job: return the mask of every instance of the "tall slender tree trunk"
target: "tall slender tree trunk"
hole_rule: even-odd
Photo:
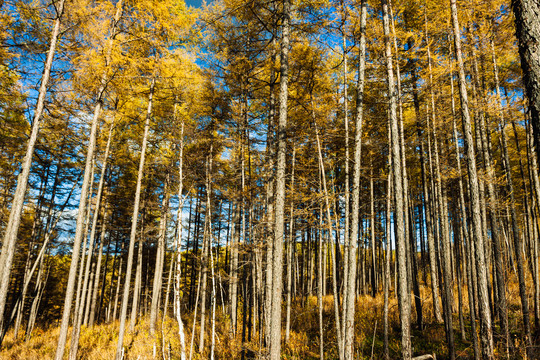
[[[312,120],[314,128],[317,147],[318,161],[322,192],[325,203],[327,229],[330,238],[333,231],[332,221],[328,189],[325,174],[325,168],[322,155],[322,147],[315,116],[314,109],[313,99],[311,99],[312,115]],[[339,358],[344,359],[344,338],[343,340],[344,333],[340,326],[339,306],[337,298],[337,281],[334,281],[334,293],[336,317],[336,321],[337,337]],[[336,268],[334,266],[334,273],[336,272]],[[306,239],[308,234],[306,231]],[[309,238],[307,240],[309,243]]]
[[[515,201],[513,181],[511,173],[511,167],[508,153],[508,149],[505,131],[505,122],[502,122],[500,131],[503,148],[503,157],[505,168],[506,178],[510,202],[511,221],[514,244],[515,257],[517,266],[519,290],[520,295],[524,329],[525,333],[525,341],[527,345],[528,355],[532,344],[532,336],[530,326],[530,322],[528,300],[527,288],[525,280],[525,260],[523,254],[523,244],[521,235],[519,229]]]
[[[348,243],[345,250],[348,255],[348,267],[344,269],[348,279],[347,286],[344,291],[343,327],[344,355],[344,359],[349,360],[354,359],[354,323],[355,311],[357,267],[357,247],[359,236],[358,232],[359,226],[359,219],[361,160],[362,135],[363,127],[363,109],[365,77],[366,33],[367,4],[365,0],[361,0],[360,19],[359,60],[358,70],[357,93],[355,115],[355,127],[354,144],[353,165],[352,201],[351,212],[352,215],[350,227],[351,231]]]
[[[287,296],[286,305],[286,315],[285,336],[285,340],[286,344],[289,340],[290,332],[291,308],[292,275],[293,269],[292,263],[293,259],[293,247],[295,246],[294,231],[294,202],[295,201],[291,200],[290,208],[289,223],[289,239],[287,249],[287,277],[286,292]],[[294,195],[294,183],[296,152],[296,148],[293,147],[292,161],[291,178],[290,192]]]
[[[390,167],[387,179],[386,209],[385,220],[386,233],[385,238],[386,247],[385,250],[385,261],[384,272],[385,276],[384,285],[384,293],[383,295],[384,299],[383,312],[384,352],[384,360],[390,360],[389,347],[389,297],[391,277],[391,260],[392,256],[391,247],[391,220],[390,222],[392,198],[393,193],[392,190],[393,186],[392,181],[393,176],[391,167]],[[391,164],[391,152],[388,155],[388,163]],[[391,141],[389,132],[389,141]]]
[[[272,293],[266,296],[272,296],[271,307],[270,360],[279,360],[281,349],[281,320],[282,275],[284,228],[286,155],[287,136],[286,132],[287,120],[288,83],[289,39],[291,12],[291,4],[290,0],[283,0],[283,9],[282,13],[283,19],[280,61],[281,65],[280,72],[279,115],[276,140],[277,144],[276,178],[275,211],[274,240],[272,271]]]
[[[538,167],[536,154],[534,150],[532,135],[532,127],[529,122],[526,126],[526,130],[527,150],[529,161],[529,171],[531,179],[531,186],[534,190],[533,192],[535,196],[533,202],[536,202],[537,210],[536,214],[538,217],[538,209],[540,209],[540,188],[539,171]],[[536,240],[534,246],[535,244],[535,256],[533,260],[537,270],[539,266],[538,259],[538,240]],[[535,292],[537,293],[536,297],[540,295],[540,284],[537,279],[535,286]],[[534,222],[535,224],[534,229],[536,230],[536,234],[538,237],[538,218],[536,218]],[[535,315],[536,329],[538,332],[540,325]],[[539,314],[540,313],[540,309],[538,309]],[[538,301],[540,304],[540,299]],[[536,309],[536,303],[535,306]]]
[[[125,333],[126,321],[129,299],[130,286],[136,237],[140,203],[140,199],[145,161],[147,144],[150,125],[150,120],[152,115],[153,99],[155,84],[155,79],[153,77],[150,89],[143,136],[136,187],[133,211],[129,245],[127,260],[126,275],[124,281],[124,285],[121,311],[120,318],[120,326],[116,354],[116,360],[121,360],[123,355],[123,341]]]
[[[152,293],[152,299],[150,317],[150,333],[155,334],[155,325],[158,315],[161,296],[161,290],[163,283],[163,271],[165,255],[166,243],[167,220],[169,205],[169,176],[167,175],[164,186],[162,203],[160,224],[159,227],[158,241],[156,255],[156,261]]]
[[[487,280],[487,274],[482,227],[480,207],[479,189],[474,144],[472,134],[472,128],[469,110],[468,98],[465,74],[461,49],[461,37],[458,19],[456,0],[451,0],[451,6],[453,30],[455,50],[455,55],[458,62],[459,86],[464,138],[464,142],[466,151],[471,205],[472,221],[472,231],[473,235],[471,242],[477,250],[475,254],[477,273],[478,273],[479,301],[481,328],[481,340],[483,357],[487,359],[493,359],[493,340],[491,318]]]
[[[385,52],[389,101],[389,107],[391,142],[392,161],[391,164],[394,176],[394,187],[395,209],[394,227],[396,234],[396,243],[399,281],[397,289],[401,323],[402,351],[402,356],[404,360],[411,359],[412,354],[410,334],[410,301],[408,289],[407,256],[407,247],[405,235],[405,219],[404,208],[405,204],[403,191],[402,164],[398,120],[396,112],[397,102],[394,78],[393,63],[390,35],[390,27],[388,3],[386,0],[382,0],[383,24],[385,43]]]
[[[432,219],[433,211],[431,211],[431,193],[428,188],[427,171],[426,167],[424,141],[422,138],[422,130],[427,134],[421,122],[420,110],[417,87],[417,77],[416,72],[413,72],[413,98],[417,124],[417,132],[420,145],[420,158],[421,166],[422,186],[423,202],[425,214],[426,235],[427,239],[429,254],[429,266],[431,282],[431,287],[433,307],[433,312],[435,317],[435,321],[439,323],[443,322],[440,306],[438,273],[435,246],[435,241],[433,233],[433,223]]]
[[[431,130],[433,137],[435,164],[435,193],[437,201],[437,206],[439,210],[439,219],[442,248],[443,280],[445,324],[446,334],[450,359],[455,359],[455,350],[452,315],[452,306],[453,300],[452,291],[451,259],[449,224],[446,194],[443,183],[441,174],[439,156],[439,150],[436,123],[436,113],[434,89],[431,52],[428,44],[427,49],[431,110]],[[426,18],[426,39],[427,37],[427,16]],[[428,128],[429,126],[429,116],[428,118]]]
[[[276,103],[275,94],[276,74],[275,67],[277,55],[277,37],[274,33],[271,44],[271,58],[272,64],[270,72],[269,101],[269,120],[267,136],[267,145],[269,169],[269,178],[267,182],[267,232],[266,243],[265,299],[264,303],[265,311],[264,323],[265,327],[265,340],[268,347],[270,343],[271,325],[271,310],[273,275],[273,258],[275,214],[274,208],[275,202],[275,168],[277,152],[276,140],[278,139],[277,133],[274,135],[276,124]],[[236,320],[232,319],[235,325]]]
[[[88,241],[89,245],[88,254],[85,265],[84,274],[85,274],[82,288],[81,301],[78,308],[73,309],[78,313],[75,317],[76,321],[73,325],[73,329],[70,347],[70,359],[75,359],[77,355],[80,335],[80,327],[83,321],[85,305],[85,299],[87,291],[90,292],[89,285],[90,268],[92,260],[93,250],[95,241],[95,237],[100,210],[108,158],[109,154],[113,128],[114,124],[111,124],[105,152],[103,158],[99,184],[95,202],[95,207],[93,215],[91,233]],[[103,211],[103,220],[106,214]],[[81,262],[81,272],[83,271]]]
[[[44,107],[47,88],[60,31],[61,20],[64,13],[64,6],[65,0],[61,0],[55,5],[56,11],[56,18],[54,22],[47,58],[45,63],[40,85],[38,98],[34,112],[34,116],[32,124],[32,130],[27,144],[26,153],[22,163],[22,167],[17,180],[17,187],[12,202],[12,206],[8,222],[2,244],[0,260],[0,331],[3,330],[3,322],[5,310],[12,265],[17,241],[17,237],[22,215],[24,202],[33,155],[40,126],[40,122]],[[82,193],[81,199],[85,197]]]
[[[493,162],[489,153],[487,153],[489,165],[488,170],[490,179],[488,189],[491,202],[490,202],[492,218],[491,217],[492,233],[495,255],[495,259],[496,277],[498,293],[498,300],[497,304],[501,326],[505,339],[506,352],[508,353],[508,348],[510,344],[506,292],[506,281],[504,261],[504,245],[501,239],[500,232],[498,226],[498,219],[494,217],[496,209],[494,187],[493,183],[496,181],[493,166]],[[493,39],[490,39],[492,58],[494,69],[495,86],[497,97],[497,106],[499,114],[499,120],[504,124],[504,116],[501,101],[500,88],[496,58],[494,48]]]
[[[103,217],[101,226],[102,226],[100,238],[100,247],[98,251],[98,258],[96,266],[95,280],[92,292],[92,296],[90,308],[90,312],[88,322],[88,323],[91,328],[94,324],[96,317],[96,312],[99,284],[104,243],[105,243],[105,237],[107,226],[107,222],[105,219],[107,215],[107,204],[106,204]],[[110,245],[108,245],[107,256],[106,256],[104,273],[106,274],[108,257],[109,253]],[[104,278],[103,284],[104,286],[106,282]],[[104,289],[102,285],[102,294]],[[99,317],[99,310],[97,313]]]
[[[205,225],[202,254],[201,263],[202,261],[201,294],[201,319],[200,328],[199,349],[199,353],[202,353],[204,348],[205,330],[206,300],[206,295],[208,264],[208,256],[212,254],[212,235],[211,202],[211,178],[212,158],[213,154],[212,145],[210,145],[210,152],[206,160],[206,204]]]
[[[180,350],[181,360],[186,360],[186,352],[184,328],[183,322],[181,316],[181,300],[180,296],[181,274],[182,253],[181,242],[182,244],[183,218],[183,207],[184,203],[183,190],[183,180],[184,176],[183,173],[184,129],[184,120],[182,119],[180,128],[179,161],[178,171],[179,181],[178,195],[179,205],[177,215],[177,227],[176,250],[176,267],[174,291],[174,314],[178,323],[179,328],[178,331],[180,342]],[[175,108],[175,116],[176,114],[176,106]]]
[[[348,109],[348,84],[347,79],[348,67],[346,45],[346,35],[345,31],[347,11],[345,1],[341,1],[342,19],[341,29],[342,33],[343,61],[343,80],[344,122],[345,164],[345,174],[344,197],[344,226],[343,231],[344,239],[344,243],[348,249],[350,242],[350,185],[350,141]],[[345,250],[344,253],[343,269],[345,269],[343,277],[343,288],[348,289],[349,278],[348,275],[348,265],[351,260],[349,251]],[[347,309],[347,298],[345,293],[343,299],[343,309]],[[345,327],[345,322],[343,324]]]
[[[322,291],[323,285],[322,269],[323,263],[322,259],[323,237],[323,211],[322,205],[319,214],[319,219],[318,240],[318,266],[317,270],[318,274],[317,295],[318,315],[319,325],[319,358],[322,360],[324,359],[324,334],[323,311],[323,295]]]
[[[131,310],[129,328],[131,332],[135,329],[140,311],[139,307],[142,290],[142,272],[143,252],[145,239],[146,201],[146,197],[142,201],[141,212],[142,212],[138,239],[137,243],[137,257],[135,273],[135,277],[133,287],[132,303]]]
[[[537,155],[540,159],[540,5],[537,1],[523,0],[512,0],[511,3],[515,18],[516,34],[519,45],[519,50],[521,61],[522,73],[526,92],[529,102],[529,108]]]
[[[100,81],[100,86],[97,93],[86,156],[86,161],[79,205],[73,249],[71,265],[67,283],[67,287],[60,329],[60,333],[55,356],[55,360],[61,360],[64,354],[67,337],[68,328],[77,270],[79,259],[79,250],[83,235],[84,221],[84,210],[86,207],[86,200],[90,179],[90,170],[95,148],[97,128],[103,102],[103,97],[108,84],[108,74],[105,70]],[[107,45],[107,53],[105,61],[108,68],[116,32],[116,26],[122,13],[122,0],[116,4],[116,11],[111,30],[111,36]]]

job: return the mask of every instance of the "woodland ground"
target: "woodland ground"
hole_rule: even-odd
[[[155,337],[150,335],[146,317],[142,317],[134,332],[128,332],[124,341],[127,359],[180,359],[177,322],[168,315],[159,326]],[[309,297],[303,305],[300,301],[294,305],[291,312],[291,331],[290,340],[282,345],[282,359],[318,359],[319,337],[318,312],[316,297]],[[369,295],[358,297],[356,316],[356,359],[383,359],[383,297],[381,293],[374,298]],[[6,335],[0,355],[0,360],[28,360],[35,359],[44,360],[53,359],[59,330],[58,324],[54,323],[46,327],[36,327],[30,342],[14,341],[11,331]],[[412,342],[414,355],[435,354],[439,360],[447,358],[444,325],[433,323],[432,305],[430,292],[424,287],[422,291],[423,311],[426,326],[422,332],[413,325]],[[82,329],[79,348],[78,359],[99,360],[113,359],[116,350],[118,322]],[[230,322],[227,316],[220,312],[216,313],[216,344],[215,355],[216,359],[242,359],[241,323],[239,320],[239,330],[235,337],[229,332]],[[508,289],[509,309],[509,321],[513,348],[510,349],[509,359],[525,359],[525,350],[521,336],[521,318],[518,287],[516,283],[511,283]],[[326,296],[323,301],[325,359],[336,359],[337,355],[333,303],[333,296]],[[455,306],[454,327],[457,359],[473,359],[473,352],[470,329],[468,325],[468,302],[464,300],[464,312],[466,328],[466,341],[462,340],[459,328],[459,320],[457,314],[457,287],[453,291],[456,297]],[[399,313],[395,297],[392,292],[389,315],[389,343],[391,359],[398,359],[400,352]],[[251,340],[244,343],[245,359],[259,359],[258,333],[253,332]],[[207,325],[206,343],[205,352],[198,354],[198,332],[196,327],[193,359],[209,359],[211,327]],[[184,314],[187,354],[189,358],[192,323],[191,314]],[[497,359],[507,359],[501,345],[495,351]],[[533,354],[534,359],[540,359],[540,352]],[[466,295],[466,287],[462,290]]]

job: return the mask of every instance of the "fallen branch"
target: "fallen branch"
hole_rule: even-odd
[[[425,354],[427,355],[423,355],[412,358],[412,360],[427,360],[429,359],[436,360],[436,356],[435,354],[431,355],[432,354]]]

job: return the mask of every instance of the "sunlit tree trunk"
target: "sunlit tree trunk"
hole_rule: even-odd
[[[282,275],[284,228],[285,194],[286,149],[287,141],[286,127],[287,125],[288,77],[289,45],[289,39],[291,12],[291,5],[290,0],[283,0],[283,15],[282,36],[280,60],[281,65],[280,72],[279,109],[279,115],[276,134],[277,151],[276,156],[276,175],[275,182],[276,186],[275,201],[275,214],[274,237],[273,259],[272,270],[272,293],[267,296],[272,296],[271,307],[271,315],[270,360],[279,360],[281,351],[281,321]]]
[[[100,238],[101,243],[98,252],[98,257],[96,267],[94,286],[93,286],[91,303],[90,308],[90,312],[88,321],[88,325],[91,327],[93,326],[96,318],[96,312],[99,284],[103,251],[103,249],[105,242],[105,237],[107,226],[107,221],[104,219],[107,215],[107,203],[106,205],[104,215],[101,226],[102,226]],[[108,249],[107,256],[105,262],[105,266],[104,273],[106,273],[109,250]],[[103,280],[103,285],[105,285],[105,280]],[[102,292],[104,290],[102,287]]]
[[[295,246],[294,229],[294,202],[295,201],[291,200],[290,208],[289,221],[289,239],[287,249],[287,277],[286,292],[287,296],[286,303],[286,314],[285,337],[285,342],[289,342],[290,332],[291,308],[292,275],[293,269],[292,263],[293,259],[293,247]],[[295,168],[296,152],[296,148],[293,148],[292,158],[291,181],[290,190],[292,194],[294,194]]]
[[[56,18],[54,22],[49,48],[46,59],[40,85],[38,99],[34,111],[34,115],[32,123],[32,130],[26,148],[26,152],[18,178],[16,191],[12,201],[12,205],[8,222],[2,244],[0,260],[0,331],[4,327],[3,322],[12,264],[16,246],[17,238],[23,210],[24,200],[27,188],[29,175],[34,151],[40,126],[41,117],[44,109],[45,99],[53,61],[60,32],[60,27],[64,10],[64,4],[65,0],[61,0],[55,5],[56,11]],[[86,199],[85,195],[81,194],[81,199]],[[72,259],[76,259],[75,252]]]
[[[108,75],[106,70],[101,77],[100,84],[96,98],[87,150],[85,167],[78,213],[77,218],[75,236],[70,270],[67,282],[66,292],[58,342],[55,356],[55,360],[61,360],[64,354],[71,311],[71,305],[73,297],[76,278],[77,269],[79,261],[79,249],[83,238],[84,218],[84,210],[86,207],[86,199],[90,182],[90,171],[91,165],[94,155],[96,140],[97,127],[103,103],[103,99],[108,83]],[[107,53],[105,62],[108,67],[116,33],[116,26],[122,13],[122,0],[116,4],[116,11],[111,28],[111,34],[107,46]]]
[[[152,116],[153,99],[155,84],[155,77],[151,83],[145,122],[143,139],[142,140],[141,150],[135,195],[129,244],[127,259],[126,275],[125,276],[121,311],[120,318],[120,326],[116,354],[116,360],[121,360],[123,355],[123,340],[125,332],[127,312],[128,308],[131,277],[133,262],[135,244],[137,232],[137,227],[140,203],[140,199],[147,146],[151,114]]]
[[[155,325],[158,315],[161,296],[161,290],[163,283],[163,271],[165,255],[166,241],[167,221],[169,205],[169,175],[167,175],[164,186],[159,229],[154,278],[153,282],[152,299],[150,315],[150,333],[154,335],[155,329]]]
[[[345,250],[348,254],[348,267],[344,269],[348,279],[347,286],[344,290],[343,329],[343,334],[344,350],[343,348],[344,359],[349,360],[354,358],[354,324],[356,293],[357,249],[358,240],[360,192],[361,160],[362,136],[363,125],[364,93],[365,78],[366,30],[367,7],[366,0],[361,0],[360,19],[359,60],[358,70],[357,93],[355,115],[355,132],[354,139],[353,172],[351,218],[349,243]],[[336,292],[333,297],[337,296]]]
[[[452,23],[453,27],[454,43],[456,52],[455,54],[458,64],[458,72],[459,88],[463,126],[464,142],[466,151],[471,205],[472,234],[473,234],[471,241],[476,249],[475,255],[478,279],[481,329],[481,340],[483,357],[489,359],[493,359],[493,342],[491,318],[491,314],[489,305],[487,281],[487,273],[485,256],[484,251],[484,240],[482,230],[479,191],[475,153],[469,109],[469,104],[463,60],[461,50],[461,37],[458,19],[456,0],[451,0]]]
[[[399,276],[397,293],[400,312],[400,316],[402,347],[402,356],[404,360],[411,359],[412,354],[410,334],[410,300],[408,290],[408,280],[406,254],[407,250],[407,246],[405,236],[405,219],[404,208],[405,204],[403,191],[402,164],[398,122],[396,111],[397,101],[394,77],[392,52],[390,38],[390,28],[388,4],[386,0],[382,0],[383,24],[385,43],[385,56],[387,71],[387,76],[389,103],[390,124],[392,161],[391,164],[393,172],[395,207],[395,212],[394,225],[396,236],[396,242],[398,269],[398,276]]]

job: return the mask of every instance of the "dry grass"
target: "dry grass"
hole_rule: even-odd
[[[127,359],[180,359],[177,322],[168,316],[164,322],[159,324],[155,336],[150,335],[148,325],[143,317],[134,332],[127,332],[124,342]],[[282,359],[318,359],[320,338],[317,301],[316,297],[308,297],[302,307],[300,302],[294,305],[291,311],[291,328],[290,339],[282,345]],[[374,359],[381,358],[383,351],[383,296],[379,295],[374,298],[368,295],[359,297],[357,301],[355,321],[355,350],[357,359],[370,359],[373,346]],[[215,353],[217,359],[240,359],[243,350],[245,359],[260,359],[264,352],[257,329],[252,329],[251,339],[242,340],[242,314],[239,314],[239,330],[234,337],[230,330],[230,320],[227,315],[220,312],[216,315],[216,342]],[[59,331],[59,327],[51,327],[46,329],[36,328],[29,343],[19,339],[15,341],[11,332],[6,335],[0,355],[0,360],[42,360],[53,359]],[[438,359],[445,359],[447,354],[444,326],[434,322],[432,311],[432,299],[430,289],[426,287],[421,287],[421,295],[425,327],[422,331],[413,327],[412,336],[414,355],[436,353]],[[114,358],[117,340],[118,322],[83,328],[81,334],[78,359],[101,360]],[[522,333],[520,306],[517,285],[511,282],[508,289],[510,316],[510,325],[516,347],[510,354],[510,359],[522,359],[524,355],[523,339],[518,335]],[[326,359],[337,359],[337,346],[335,325],[334,298],[330,295],[323,298],[323,334],[325,354]],[[395,296],[391,293],[389,311],[389,345],[391,358],[400,358],[400,335],[398,305]],[[473,355],[471,340],[470,327],[466,326],[466,341],[462,341],[459,331],[459,321],[456,313],[454,320],[457,359],[470,359]],[[211,329],[208,323],[205,333],[205,347],[202,353],[198,354],[199,326],[195,328],[194,354],[192,359],[208,359],[210,354]],[[189,355],[191,337],[192,321],[186,316],[185,330],[187,351]],[[466,325],[468,322],[468,306],[465,300],[463,308]],[[503,350],[499,347],[496,352],[498,358],[506,358]],[[454,292],[456,299],[455,308],[457,311],[457,287]],[[416,318],[413,305],[412,322]],[[464,287],[463,296],[467,294]],[[68,348],[70,340],[68,336]]]

